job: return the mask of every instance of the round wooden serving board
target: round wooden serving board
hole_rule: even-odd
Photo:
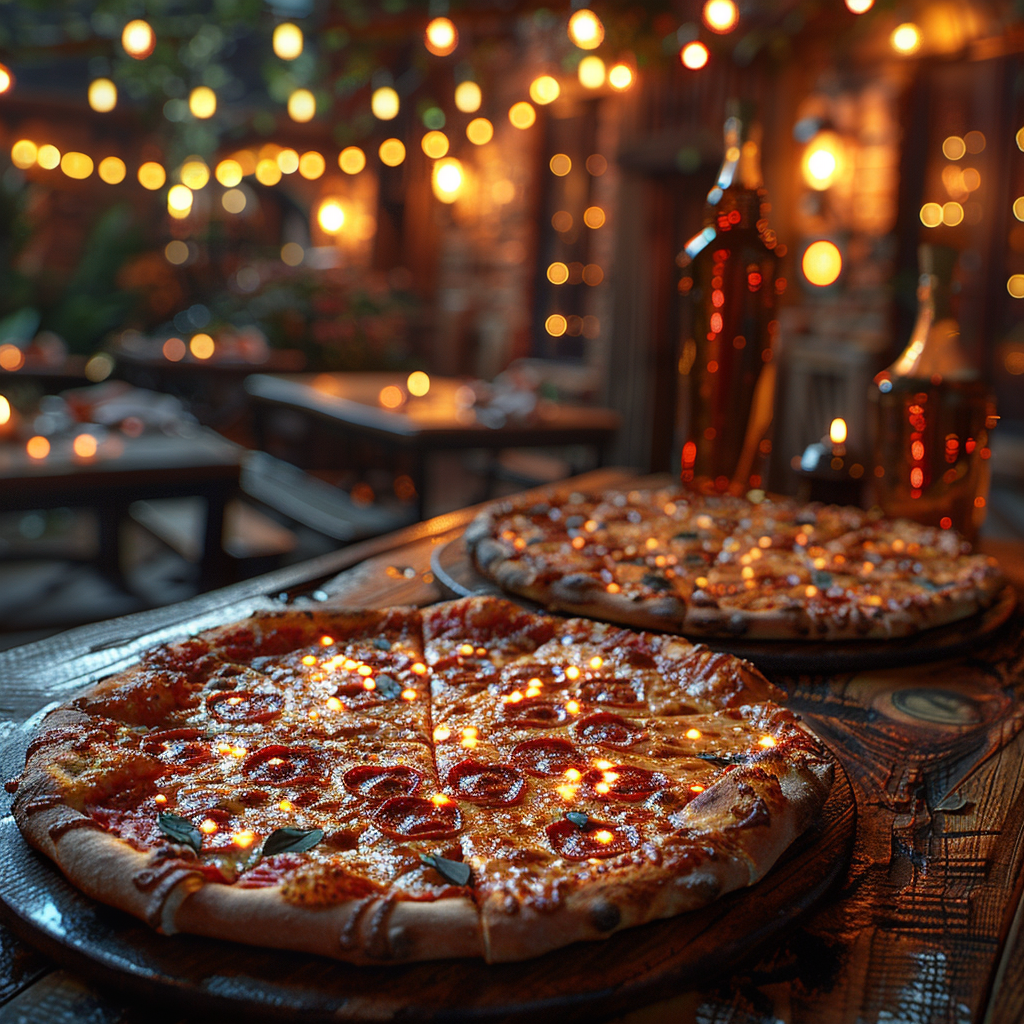
[[[1000,629],[1011,616],[1016,605],[1016,591],[1008,583],[991,607],[967,618],[909,636],[890,639],[838,640],[795,639],[789,640],[747,640],[731,637],[690,637],[717,651],[722,651],[747,659],[764,671],[786,673],[834,673],[903,666],[959,656],[977,647]],[[538,604],[502,591],[498,584],[479,573],[472,561],[463,539],[459,536],[432,550],[431,567],[437,581],[454,596],[490,595],[510,598],[537,611],[548,611]]]
[[[493,966],[469,959],[375,967],[352,966],[324,958],[212,940],[190,935],[162,936],[125,913],[94,902],[69,884],[50,861],[26,845],[9,813],[10,797],[4,796],[4,816],[0,824],[0,908],[4,921],[19,935],[59,963],[98,982],[137,992],[152,1007],[154,999],[167,999],[225,1020],[300,1019],[306,1022],[425,1020],[438,1022],[589,1021],[624,1012],[690,987],[704,986],[768,939],[775,937],[818,900],[842,874],[850,858],[855,834],[855,803],[847,776],[838,766],[835,784],[820,817],[757,886],[730,895],[704,910],[617,933],[604,942],[577,944],[530,961]],[[16,732],[0,750],[3,778],[18,774],[36,718]]]

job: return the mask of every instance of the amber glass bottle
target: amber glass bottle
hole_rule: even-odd
[[[765,466],[771,449],[768,435],[772,420],[775,383],[773,341],[776,330],[776,236],[768,225],[769,205],[761,174],[759,131],[735,106],[725,124],[725,158],[716,182],[706,198],[703,229],[689,240],[677,260],[683,272],[679,287],[684,299],[679,360],[679,391],[677,433],[683,483],[701,491],[738,494],[763,487]]]
[[[988,432],[996,425],[995,405],[986,385],[961,346],[959,328],[951,307],[951,284],[956,252],[922,245],[919,252],[921,272],[918,289],[919,314],[908,345],[894,362],[876,376],[870,395],[874,408],[874,499],[887,515],[904,517],[946,529],[954,528],[973,540],[985,517],[989,478]]]

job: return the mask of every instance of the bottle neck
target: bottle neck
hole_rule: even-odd
[[[759,135],[759,127],[732,115],[725,121],[724,138],[725,146],[724,159],[715,184],[708,195],[705,210],[705,225],[714,225],[731,213],[739,212],[741,220],[737,223],[734,216],[729,223],[733,227],[754,227],[761,218],[761,205],[765,197],[761,169]]]

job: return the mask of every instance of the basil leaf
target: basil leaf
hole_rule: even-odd
[[[471,870],[469,865],[463,862],[455,861],[436,855],[420,854],[420,860],[426,865],[433,868],[447,881],[455,885],[464,886],[468,884],[471,877]]]
[[[380,637],[374,640],[374,646],[380,650],[391,651],[391,642],[382,637]]]
[[[161,812],[157,818],[157,826],[168,838],[177,843],[191,847],[198,855],[201,851],[202,835],[196,827],[186,818],[167,812]]]
[[[721,755],[708,752],[699,752],[694,755],[699,759],[712,763],[719,766],[728,766],[747,763],[747,757],[742,754],[727,754]]]
[[[286,852],[299,853],[308,851],[320,843],[324,838],[325,834],[323,830],[318,828],[306,830],[293,827],[285,827],[277,829],[269,835],[263,844],[260,857],[267,857]]]
[[[388,674],[381,674],[376,677],[375,682],[376,691],[383,699],[390,700],[396,699],[402,693],[402,688],[398,682]]]
[[[586,828],[590,820],[587,814],[581,812],[569,811],[564,813],[564,818],[582,830]]]

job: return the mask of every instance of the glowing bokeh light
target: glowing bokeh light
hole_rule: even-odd
[[[1015,298],[1024,298],[1024,274],[1014,274],[1007,280],[1007,290],[1010,295]]]
[[[945,139],[942,144],[942,150],[943,154],[947,159],[954,160],[959,160],[966,154],[966,145],[963,139],[958,136],[950,136]]]
[[[842,418],[834,418],[831,422],[829,430],[829,437],[832,444],[843,444],[847,440],[848,432],[846,421]]]
[[[88,90],[88,104],[94,111],[103,113],[112,111],[116,106],[118,95],[116,86],[113,81],[108,78],[98,78],[90,83]]]
[[[618,63],[611,68],[608,74],[608,80],[613,89],[619,91],[623,91],[627,89],[633,84],[635,76],[633,70],[628,64],[622,63]]]
[[[382,86],[373,92],[371,98],[371,111],[378,120],[393,120],[399,112],[400,106],[400,99],[395,89],[387,86]]]
[[[432,188],[436,197],[443,202],[452,203],[458,198],[464,183],[464,171],[460,161],[451,157],[438,161],[434,166],[432,173]]]
[[[82,180],[91,176],[94,166],[92,158],[83,153],[73,151],[63,154],[61,160],[61,169],[65,175],[73,179]]]
[[[600,88],[605,83],[606,77],[606,67],[604,61],[596,55],[590,55],[583,58],[578,66],[577,71],[578,80],[585,88],[594,89]]]
[[[141,185],[148,190],[153,191],[160,189],[166,183],[166,173],[162,165],[154,161],[147,161],[140,166],[137,175],[138,180]]]
[[[33,459],[40,460],[44,458],[50,453],[51,446],[49,441],[45,436],[37,435],[30,438],[26,444],[26,451],[29,457]]]
[[[243,177],[241,164],[236,160],[229,158],[221,161],[216,165],[214,173],[217,181],[224,187],[231,188],[239,184]]]
[[[468,140],[475,145],[484,145],[492,140],[494,133],[494,129],[492,124],[487,118],[479,117],[470,121],[466,128],[466,135]]]
[[[536,121],[536,110],[529,102],[521,101],[516,103],[510,108],[508,116],[511,124],[518,129],[524,130],[530,128]]]
[[[189,348],[193,356],[198,359],[205,360],[211,358],[215,350],[215,345],[214,341],[210,335],[205,333],[198,333],[191,338],[189,344]]]
[[[145,21],[141,19],[135,19],[127,23],[122,31],[121,40],[123,48],[128,55],[136,59],[142,60],[149,56],[155,48],[156,42],[155,34],[151,26]]]
[[[454,96],[457,109],[464,113],[472,113],[478,111],[482,103],[482,93],[478,84],[473,81],[463,81],[456,87]]]
[[[842,257],[838,248],[834,243],[823,240],[812,242],[804,252],[801,265],[805,277],[811,284],[822,287],[832,284],[838,279],[842,268]]]
[[[940,204],[932,202],[923,205],[920,212],[920,219],[922,224],[927,227],[932,228],[936,227],[942,223],[942,208]]]
[[[72,446],[74,454],[80,458],[86,459],[94,457],[98,449],[97,439],[93,435],[86,433],[82,433],[75,436]]]
[[[306,123],[313,119],[316,113],[316,100],[312,92],[303,88],[292,90],[287,102],[287,110],[290,118],[297,123]]]
[[[545,320],[545,328],[548,334],[555,337],[559,337],[565,334],[568,326],[566,318],[560,314],[552,314]]]
[[[216,113],[217,105],[217,98],[215,92],[207,86],[200,86],[193,89],[190,93],[188,102],[190,112],[198,119],[209,119]]]
[[[567,29],[569,37],[575,45],[582,49],[596,49],[604,39],[605,32],[603,24],[594,12],[584,8],[574,12],[569,20]]]
[[[236,188],[232,188],[225,192],[221,200],[222,206],[228,213],[237,214],[243,212],[247,204],[247,198],[244,192]]]
[[[436,56],[445,56],[454,51],[458,44],[458,32],[453,22],[448,17],[435,17],[426,27],[424,40],[427,50]]]
[[[385,139],[381,144],[378,150],[379,157],[386,166],[393,167],[397,167],[405,160],[406,154],[406,149],[404,144],[397,138]]]
[[[11,150],[11,160],[15,167],[22,169],[26,169],[32,166],[36,163],[38,154],[38,148],[35,143],[30,140],[22,139],[15,142]]]
[[[705,45],[697,41],[689,43],[683,47],[680,53],[680,60],[685,67],[691,70],[698,70],[704,67],[708,63],[709,53]]]
[[[957,226],[964,220],[964,208],[959,202],[952,201],[943,204],[942,211],[942,220],[945,225],[950,226]]]
[[[320,206],[317,213],[317,221],[322,230],[329,234],[337,234],[345,224],[346,216],[341,204],[337,199],[330,198],[323,201]]]
[[[12,414],[12,408],[8,399],[4,396],[0,394],[0,426],[6,425],[10,421]]]
[[[890,36],[890,43],[894,51],[903,56],[911,55],[919,50],[921,45],[921,34],[919,28],[914,23],[906,22],[895,28]]]
[[[560,95],[560,86],[557,80],[549,75],[542,75],[532,81],[529,88],[529,93],[532,100],[539,105],[546,105],[552,103]]]
[[[731,32],[739,22],[739,11],[733,0],[707,0],[702,10],[702,17],[706,26],[713,31],[720,34],[725,34]]]
[[[428,374],[422,371],[414,371],[407,379],[406,385],[410,394],[417,397],[423,397],[429,392],[431,384]]]
[[[204,188],[209,181],[210,177],[209,167],[201,159],[190,159],[183,164],[180,172],[181,182],[190,189],[194,191]]]
[[[177,219],[182,219],[190,214],[193,203],[193,193],[188,187],[182,184],[175,184],[168,190],[167,199],[168,212]]]
[[[258,182],[266,186],[272,186],[277,184],[282,178],[282,173],[277,163],[276,159],[265,158],[258,161],[255,172],[255,176]]]
[[[61,153],[59,149],[51,144],[45,144],[39,147],[37,155],[37,162],[40,167],[51,171],[60,165]]]
[[[284,60],[294,60],[302,54],[304,47],[304,36],[300,27],[292,23],[282,23],[275,27],[272,38],[272,47],[275,55]]]
[[[0,94],[8,93],[14,84],[14,76],[8,67],[0,62]]]
[[[438,159],[445,156],[449,149],[449,141],[447,136],[441,131],[431,131],[426,133],[421,141],[421,147],[425,155],[433,159]]]
[[[388,385],[381,390],[378,397],[379,403],[386,408],[391,409],[395,409],[401,406],[405,400],[405,395],[401,389],[394,385]]]

